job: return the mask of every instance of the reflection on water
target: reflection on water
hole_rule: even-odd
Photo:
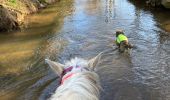
[[[39,91],[48,84],[54,77],[44,79],[42,82],[37,85],[35,83],[42,78],[46,73],[47,75],[46,68],[44,66],[44,60],[45,54],[49,54],[51,55],[55,54],[53,52],[48,49],[50,42],[49,44],[48,38],[54,37],[58,35],[59,34],[58,32],[61,28],[64,23],[64,17],[71,14],[73,9],[72,8],[72,2],[74,1],[68,0],[67,1],[63,1],[50,6],[46,9],[41,11],[37,14],[31,15],[26,18],[26,28],[24,29],[20,32],[15,32],[8,34],[2,33],[0,36],[0,47],[1,45],[0,52],[0,99],[3,100],[12,100],[17,99],[15,100],[21,99],[21,100],[30,98],[31,100],[36,99],[37,99],[39,95]],[[61,41],[63,45],[67,43]],[[52,53],[51,54],[47,52],[49,51]],[[61,11],[64,10],[65,12]],[[52,48],[56,49],[55,47]]]
[[[49,58],[53,60],[63,62],[75,56],[83,57],[87,59],[90,58],[103,51],[104,53],[97,69],[97,72],[100,76],[103,89],[101,96],[101,100],[170,100],[170,79],[169,75],[170,71],[169,67],[170,55],[170,39],[169,32],[162,25],[165,25],[169,17],[169,13],[161,11],[150,11],[141,7],[141,5],[136,7],[127,0],[61,0],[60,2],[50,6],[48,8],[41,11],[37,14],[32,15],[27,18],[26,28],[21,32],[15,32],[11,34],[4,35],[0,34],[0,46],[1,44],[0,53],[0,99],[7,100],[21,100],[25,99],[38,100],[36,99],[45,100],[50,96],[58,86],[58,77],[44,63],[44,58]],[[117,51],[116,46],[112,46],[112,41],[109,39],[114,37],[116,28],[123,28],[126,34],[129,38],[129,41],[137,47],[132,50],[132,54],[130,56],[121,54]]]

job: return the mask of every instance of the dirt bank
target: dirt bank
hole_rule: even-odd
[[[10,31],[15,30],[20,28],[21,24],[25,23],[24,22],[24,17],[29,14],[37,12],[38,10],[44,8],[49,4],[53,3],[57,1],[60,1],[58,0],[3,0],[1,1],[0,2],[0,31]]]
[[[170,1],[168,0],[146,0],[146,4],[150,6],[156,7],[160,6],[164,6],[165,8],[170,9]]]
[[[16,19],[12,14],[13,13],[10,13],[7,9],[0,5],[0,31],[7,31],[19,29],[19,26]]]
[[[170,1],[168,0],[137,0],[139,1],[134,0],[130,0],[128,1],[139,2],[144,2],[146,6],[149,6],[157,8],[162,7],[169,9],[170,9]]]
[[[145,1],[148,6],[149,6],[149,5],[154,7],[161,6],[161,1],[163,0],[147,0]]]

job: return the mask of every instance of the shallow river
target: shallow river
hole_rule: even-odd
[[[50,96],[58,86],[58,78],[49,67],[45,64],[44,59],[49,58],[56,61],[63,62],[75,56],[82,57],[86,59],[92,58],[94,56],[103,51],[104,52],[98,66],[97,71],[100,77],[103,90],[101,92],[101,100],[170,100],[170,34],[167,30],[169,29],[170,17],[169,11],[163,11],[158,9],[148,8],[144,8],[141,3],[137,4],[124,0],[61,0],[61,1],[53,5],[48,6],[48,8],[40,11],[36,14],[31,15],[26,18],[26,24],[22,31],[17,32],[13,32],[9,34],[1,33],[0,36],[0,100],[45,100],[50,97]],[[135,46],[130,55],[120,54],[116,48],[116,46],[112,44],[112,40],[115,35],[115,29],[123,29],[128,37],[130,42]]]

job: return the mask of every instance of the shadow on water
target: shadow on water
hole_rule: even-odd
[[[52,5],[36,14],[32,15],[27,18],[26,28],[21,32],[16,32],[12,34],[4,35],[0,35],[0,46],[1,44],[0,53],[0,98],[7,100],[21,100],[25,99],[38,100],[36,99],[45,100],[54,92],[58,85],[58,78],[44,63],[44,59],[48,58],[62,63],[76,56],[88,59],[103,51],[104,53],[99,64],[97,71],[101,79],[103,90],[101,94],[101,100],[169,100],[170,93],[169,74],[169,62],[170,58],[169,57],[170,51],[169,32],[164,28],[161,25],[168,20],[169,15],[166,11],[158,12],[145,9],[141,7],[136,7],[130,2],[126,0],[63,0],[60,2]],[[119,53],[113,43],[113,38],[115,35],[115,30],[119,28],[125,29],[125,34],[129,37],[129,41],[138,48],[132,50],[132,54],[130,56]]]

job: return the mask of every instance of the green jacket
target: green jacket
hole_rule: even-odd
[[[128,42],[128,39],[125,35],[121,34],[117,36],[119,37],[116,38],[116,42],[120,44],[122,41],[127,40]]]

